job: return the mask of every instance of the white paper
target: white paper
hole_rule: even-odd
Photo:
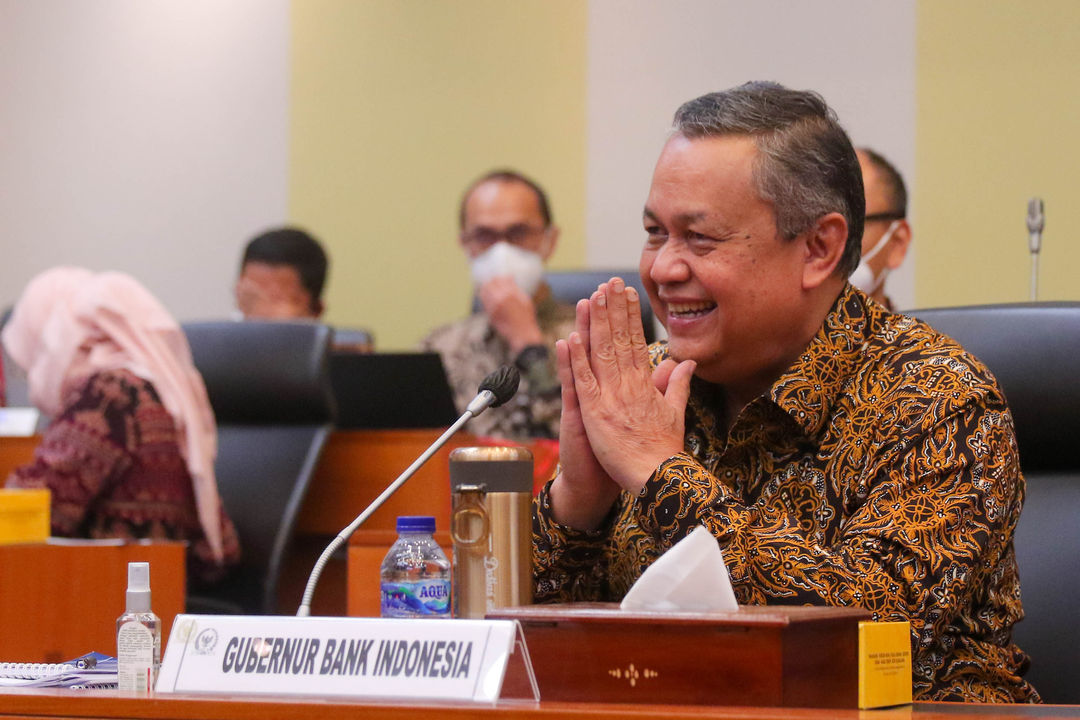
[[[0,436],[19,437],[28,437],[34,435],[40,414],[36,408],[30,407],[8,407],[0,409]]]
[[[736,611],[738,606],[720,548],[714,536],[704,526],[698,526],[685,538],[673,546],[649,567],[627,593],[620,606],[624,610],[705,612],[718,611]]]

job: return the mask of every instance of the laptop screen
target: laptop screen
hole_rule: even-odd
[[[389,429],[444,428],[452,424],[458,417],[441,359],[437,353],[380,353],[362,354],[345,352],[330,354],[330,378],[337,406],[337,427],[345,429]]]

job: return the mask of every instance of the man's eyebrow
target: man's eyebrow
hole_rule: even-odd
[[[706,212],[698,212],[696,213],[684,213],[674,216],[674,221],[678,224],[685,225],[702,220],[706,218]],[[656,222],[660,222],[659,218],[646,206],[643,211],[643,219],[650,220]]]

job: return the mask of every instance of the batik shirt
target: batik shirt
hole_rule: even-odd
[[[704,525],[718,540],[740,604],[828,604],[865,607],[877,621],[911,621],[914,695],[920,699],[1010,702],[1038,700],[1036,692],[1020,677],[1029,660],[1011,641],[1011,626],[1023,616],[1012,538],[1025,496],[1011,417],[996,381],[982,364],[953,341],[913,318],[890,313],[849,285],[804,353],[766,392],[741,410],[728,430],[723,419],[723,390],[694,378],[686,414],[685,450],[660,464],[637,496],[624,492],[601,528],[589,534],[558,525],[551,516],[548,485],[536,500],[534,518],[536,601],[618,600],[653,561],[698,525]],[[653,366],[668,355],[665,343],[651,346]]]
[[[189,542],[187,561],[189,579],[195,586],[220,579],[227,566],[239,561],[240,551],[234,526],[222,510],[220,517],[225,564],[216,564],[198,518],[191,477],[180,453],[175,423],[151,384],[127,371],[100,371],[66,393],[63,412],[48,426],[30,464],[16,469],[7,480],[7,487],[50,489],[51,495],[51,533],[63,537],[181,540]]]
[[[517,394],[503,406],[488,409],[469,423],[468,429],[472,434],[525,442],[533,438],[557,438],[561,411],[561,391],[555,367],[554,343],[557,339],[564,338],[574,329],[574,306],[556,302],[547,295],[536,304],[537,319],[549,353],[546,361],[534,362],[524,369]],[[506,341],[497,333],[484,312],[478,312],[460,321],[438,328],[421,342],[421,349],[440,353],[459,412],[463,412],[478,391],[478,387],[487,375],[504,365],[514,365],[515,360]]]

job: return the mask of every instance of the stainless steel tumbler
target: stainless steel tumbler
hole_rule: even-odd
[[[453,584],[454,618],[483,618],[485,613],[496,608],[530,604],[532,599],[532,566],[531,516],[533,459],[530,451],[522,447],[469,447],[454,449],[449,460],[452,495],[452,508],[450,530],[453,543]]]

